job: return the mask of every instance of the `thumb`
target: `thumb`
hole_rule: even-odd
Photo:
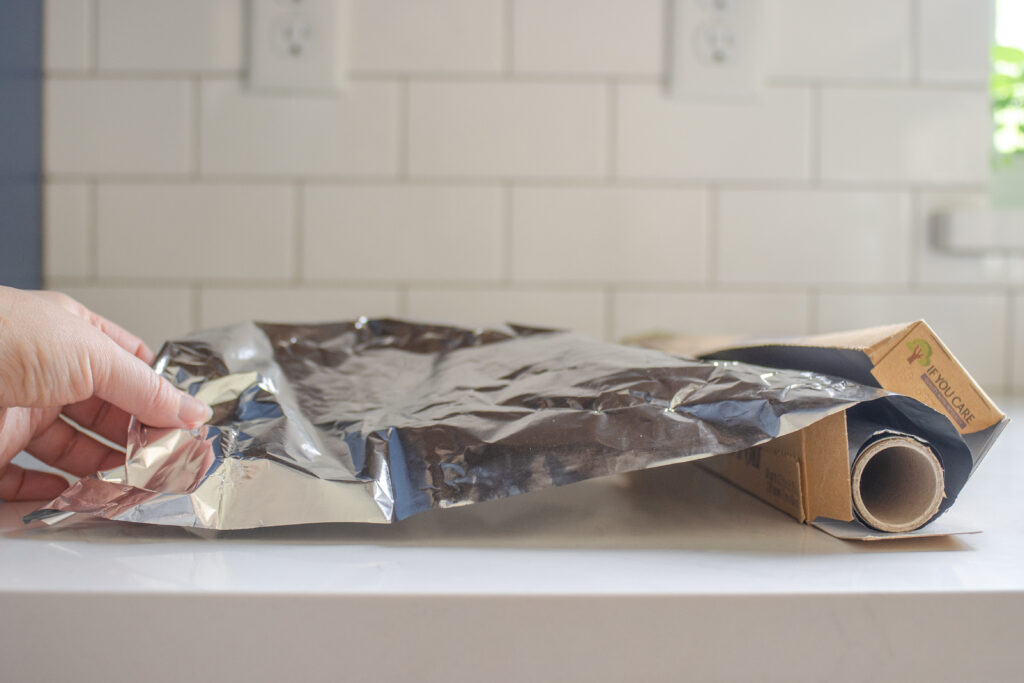
[[[120,348],[112,341],[101,349],[90,349],[90,360],[93,376],[94,395],[120,408],[149,426],[160,427],[180,427],[195,428],[207,421],[212,415],[212,410],[205,403],[173,387],[169,382],[158,375],[144,362]]]

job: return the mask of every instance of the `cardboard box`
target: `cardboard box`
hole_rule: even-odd
[[[1008,420],[924,320],[908,323],[826,335],[762,341],[720,337],[648,337],[633,342],[682,355],[713,360],[732,360],[772,367],[806,370],[845,378],[914,398],[946,416],[966,443],[976,468]],[[953,533],[958,531],[930,525],[915,531],[881,533],[857,523],[854,508],[863,472],[855,469],[845,412],[758,447],[703,461],[708,469],[796,518],[843,538],[867,540]],[[927,465],[910,470],[920,481],[907,482],[909,492],[924,495],[923,488],[930,485]],[[908,456],[927,461],[926,452],[911,440],[904,443]]]
[[[706,468],[790,515],[804,523],[822,516],[850,522],[854,519],[852,502],[845,413],[838,413],[801,430],[759,446],[730,454],[706,459],[699,462]]]

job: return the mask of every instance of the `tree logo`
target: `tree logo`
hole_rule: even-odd
[[[921,365],[926,367],[930,366],[932,351],[930,344],[922,339],[918,338],[911,341],[907,342],[906,347],[911,351],[911,355],[907,358],[907,363],[912,364],[915,360]]]

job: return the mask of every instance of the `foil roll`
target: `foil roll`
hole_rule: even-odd
[[[195,431],[156,429],[131,421],[125,467],[78,481],[56,499],[26,518],[54,521],[78,512],[123,521],[213,529],[235,529],[318,522],[390,523],[426,510],[488,501],[593,478],[736,452],[796,431],[836,413],[856,408],[868,421],[930,443],[949,473],[942,510],[949,506],[971,470],[971,456],[946,418],[915,400],[842,379],[804,371],[773,369],[730,361],[696,361],[656,350],[605,343],[568,332],[511,325],[492,329],[471,329],[365,317],[357,321],[310,325],[248,323],[196,333],[163,346],[154,364],[155,370],[178,387],[214,406],[210,423]]]
[[[910,532],[923,526],[953,505],[976,464],[977,457],[947,418],[932,425],[932,409],[908,397],[893,394],[888,401],[858,405],[847,412],[847,436],[849,447],[854,514],[859,522],[873,529],[895,533]]]

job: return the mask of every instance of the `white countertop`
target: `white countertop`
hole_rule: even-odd
[[[862,680],[870,675],[906,680],[1015,680],[1024,668],[1018,652],[1024,619],[1024,399],[997,401],[1016,421],[1009,426],[945,518],[984,531],[980,534],[867,543],[840,541],[790,518],[692,465],[585,483],[504,501],[424,514],[391,527],[332,525],[280,528],[200,537],[184,530],[96,521],[56,529],[23,527],[19,519],[34,505],[0,503],[0,680],[138,680],[139,667],[150,670],[151,680],[236,679],[242,667],[250,680],[337,680],[341,677],[436,680],[663,680],[750,677],[766,680]]]

